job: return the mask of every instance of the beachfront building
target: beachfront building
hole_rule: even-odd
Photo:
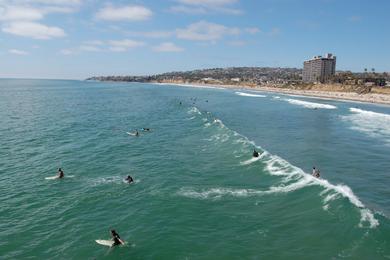
[[[319,82],[323,83],[329,80],[330,77],[335,74],[336,64],[336,56],[331,55],[333,54],[328,53],[325,57],[320,56],[316,56],[309,60],[305,61],[304,60],[304,65],[302,78],[304,82]]]

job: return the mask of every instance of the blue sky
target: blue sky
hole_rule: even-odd
[[[375,68],[377,72],[390,71],[390,21],[389,17],[390,1],[386,0],[194,0],[157,0],[111,1],[85,0],[0,0],[0,77],[51,78],[67,78],[81,79],[95,75],[138,75],[203,68],[238,66],[302,67],[303,60],[329,52],[337,55],[337,69],[344,70],[361,71],[365,68]]]

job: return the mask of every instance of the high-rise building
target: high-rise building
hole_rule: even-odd
[[[304,60],[304,65],[302,78],[304,82],[319,82],[323,83],[327,81],[331,76],[335,74],[336,64],[336,56],[331,55],[333,54],[328,53],[325,57],[320,56],[316,56],[309,60],[305,61]]]

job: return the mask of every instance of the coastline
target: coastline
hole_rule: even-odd
[[[269,86],[256,86],[238,85],[208,84],[194,83],[162,82],[152,82],[153,84],[164,85],[169,85],[189,87],[213,88],[220,89],[228,89],[245,90],[265,92],[269,92],[301,96],[319,98],[335,100],[346,101],[361,102],[366,103],[386,105],[390,105],[390,95],[384,94],[370,93],[364,94],[360,94],[353,92],[324,91],[314,90],[306,90],[288,89]]]

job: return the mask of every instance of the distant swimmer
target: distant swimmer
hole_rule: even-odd
[[[320,172],[317,168],[316,170],[316,167],[313,167],[312,173],[312,177],[313,176],[317,178],[320,178]]]
[[[112,247],[115,246],[119,245],[123,245],[125,244],[123,240],[122,241],[118,233],[113,229],[111,231],[112,240],[114,243],[113,242]]]
[[[125,178],[125,180],[126,182],[130,184],[130,183],[134,182],[133,178],[129,175]]]
[[[60,167],[58,170],[58,178],[64,178],[64,173]]]
[[[259,157],[259,153],[254,149],[253,153],[253,157]]]
[[[182,102],[179,102],[180,105],[182,105]]]
[[[151,131],[151,129],[149,128],[141,128],[141,131],[147,132],[145,131]]]

